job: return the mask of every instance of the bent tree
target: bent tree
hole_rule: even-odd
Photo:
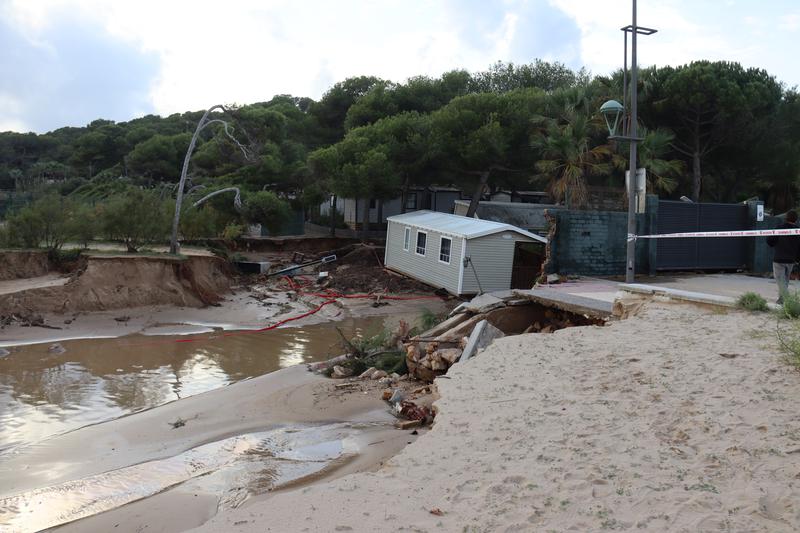
[[[232,131],[227,121],[217,118],[209,118],[214,111],[219,110],[224,113],[228,110],[222,105],[214,105],[203,114],[192,137],[184,159],[176,199],[172,228],[170,244],[170,254],[177,254],[178,250],[178,233],[182,203],[185,185],[188,173],[189,163],[201,131],[211,124],[221,124],[225,133],[236,145],[247,159],[248,153],[245,147],[233,136]]]

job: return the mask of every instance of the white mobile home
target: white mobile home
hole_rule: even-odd
[[[430,211],[417,211],[388,218],[385,257],[386,267],[414,278],[437,288],[442,288],[455,295],[470,294],[516,288],[530,288],[539,274],[544,256],[544,245],[548,239],[507,224]]]

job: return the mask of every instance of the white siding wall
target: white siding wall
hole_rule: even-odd
[[[417,228],[396,222],[389,221],[388,225],[386,242],[385,263],[387,267],[415,278],[437,288],[443,288],[453,294],[457,294],[460,269],[460,262],[463,239],[459,237],[444,235],[431,230],[424,230],[427,234],[426,253],[424,257],[415,254]],[[440,240],[442,236],[452,239],[451,245],[450,264],[445,264],[439,260]],[[403,250],[405,227],[410,227],[411,233],[409,251]]]
[[[484,292],[506,290],[510,288],[516,242],[530,242],[534,240],[510,231],[467,240],[466,256],[471,258],[480,279],[480,285]],[[472,266],[467,266],[464,270],[464,276],[462,294],[478,293],[479,289],[478,283],[473,272]]]

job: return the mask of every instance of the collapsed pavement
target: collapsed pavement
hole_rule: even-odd
[[[448,319],[431,329],[405,342],[409,373],[422,381],[431,382],[438,376],[445,374],[455,362],[467,360],[489,345],[494,339],[509,335],[528,333],[551,333],[557,330],[574,326],[603,325],[611,310],[604,307],[598,308],[594,302],[590,303],[575,300],[571,295],[565,299],[563,294],[554,294],[538,290],[512,290],[480,295],[453,310]]]
[[[395,415],[402,420],[396,426],[404,429],[431,423],[435,414],[432,397],[437,397],[434,379],[445,374],[456,363],[476,356],[496,339],[505,336],[532,333],[548,334],[561,329],[577,326],[604,325],[611,313],[611,306],[601,302],[545,289],[512,290],[480,295],[456,307],[445,320],[425,332],[409,336],[407,324],[402,324],[389,341],[386,348],[367,354],[356,354],[355,350],[324,363],[309,365],[309,369],[343,380],[335,388],[349,392],[361,392],[368,394],[382,390],[382,398],[390,404]],[[393,353],[396,348],[400,348],[408,372],[400,375],[371,367],[356,377],[352,362],[357,359],[365,360],[378,354]],[[377,381],[377,386],[368,387],[369,381]]]

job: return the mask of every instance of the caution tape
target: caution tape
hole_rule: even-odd
[[[800,228],[787,228],[785,229],[748,230],[728,231],[685,232],[681,233],[673,233],[649,235],[642,235],[628,234],[628,241],[643,239],[687,238],[715,238],[738,237],[755,237],[800,235]]]

